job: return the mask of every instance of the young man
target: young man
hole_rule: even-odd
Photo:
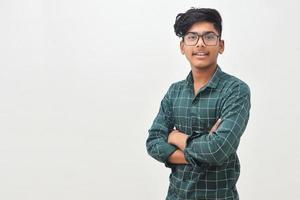
[[[177,15],[174,27],[176,35],[182,38],[180,45],[180,49],[190,63],[191,71],[185,80],[172,84],[161,102],[160,110],[149,130],[149,134],[146,144],[148,153],[154,158],[172,169],[169,179],[170,183],[166,200],[205,200],[209,199],[228,200],[238,200],[239,196],[235,186],[240,172],[239,160],[236,153],[240,139],[246,127],[249,118],[250,102],[250,90],[246,83],[237,78],[222,71],[217,62],[218,54],[222,54],[224,50],[224,42],[221,38],[222,28],[222,20],[220,14],[214,9],[201,8],[199,9],[193,8]]]

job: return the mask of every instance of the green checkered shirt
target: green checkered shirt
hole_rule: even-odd
[[[249,118],[250,102],[250,90],[246,83],[237,78],[222,71],[218,64],[216,70],[210,80],[204,87],[200,89],[196,96],[194,95],[193,79],[191,71],[186,80],[172,84],[161,102],[160,110],[149,130],[149,134],[146,144],[148,153],[154,158],[159,161],[165,163],[172,171],[169,177],[170,184],[166,200],[206,200],[210,199],[219,200],[238,200],[239,196],[235,186],[240,173],[240,166],[238,157],[236,153],[240,139],[246,127]],[[178,148],[167,143],[168,134],[175,128],[188,135],[186,146],[184,153],[185,157],[189,164],[183,164],[177,165],[168,163],[168,157]],[[219,118],[221,118],[221,122],[216,132],[209,134],[212,127]]]

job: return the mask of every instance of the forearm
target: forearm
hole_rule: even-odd
[[[168,162],[174,164],[188,164],[188,163],[185,158],[183,151],[179,150],[177,150],[171,154],[168,159]]]
[[[155,159],[161,162],[166,162],[172,153],[177,149],[176,147],[172,145],[167,143],[163,137],[155,136],[155,134],[151,134],[148,138],[146,142],[146,144],[147,150],[149,155]]]

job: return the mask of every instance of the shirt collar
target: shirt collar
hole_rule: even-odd
[[[203,89],[206,88],[216,88],[220,79],[220,77],[222,73],[222,71],[219,65],[217,65],[216,69],[212,77],[204,87]],[[193,85],[194,81],[193,80],[192,72],[191,70],[186,79],[188,85],[194,86]]]

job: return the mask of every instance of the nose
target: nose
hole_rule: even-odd
[[[196,47],[203,46],[204,48],[205,44],[203,40],[202,36],[199,36],[198,43],[197,41]]]

